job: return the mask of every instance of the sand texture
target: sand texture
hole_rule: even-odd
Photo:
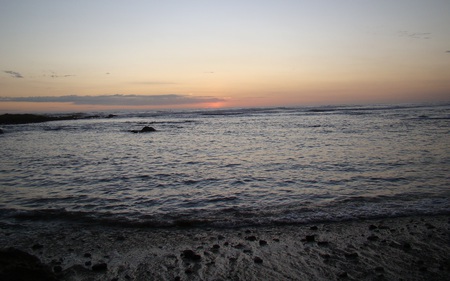
[[[332,223],[320,223],[305,225],[270,227],[251,227],[231,229],[199,228],[156,229],[148,228],[125,228],[106,226],[67,225],[44,223],[32,223],[18,225],[2,224],[0,231],[0,280],[450,280],[450,216],[425,216]]]

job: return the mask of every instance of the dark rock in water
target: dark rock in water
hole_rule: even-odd
[[[220,245],[216,244],[214,244],[213,247],[213,249],[219,249],[220,247]]]
[[[100,263],[93,265],[92,268],[93,271],[106,271],[107,269],[107,264],[105,263]]]
[[[378,227],[374,225],[370,225],[369,228],[369,230],[373,230],[378,228]]]
[[[311,225],[310,230],[314,230],[314,231],[318,230],[318,227],[316,226],[312,226]]]
[[[2,129],[0,129],[0,134],[3,134],[4,133]]]
[[[341,278],[347,278],[348,277],[348,273],[347,272],[343,272],[339,274],[338,277]]]
[[[19,280],[27,280],[48,281],[58,280],[57,276],[55,275],[49,267],[41,263],[38,258],[27,253],[14,248],[9,248],[0,250],[0,280],[6,281]]]
[[[118,115],[110,114],[105,118],[112,118],[117,116]]]
[[[183,258],[191,260],[197,261],[201,259],[201,256],[195,253],[194,251],[190,250],[184,250],[181,255]]]
[[[85,261],[85,266],[91,266],[92,264],[92,262],[91,261],[87,261],[86,263]]]
[[[263,263],[263,260],[259,257],[255,257],[254,260],[255,263],[259,264]]]
[[[263,240],[260,240],[259,243],[260,246],[264,246],[268,244],[267,241]]]
[[[140,130],[131,130],[132,133],[139,133],[154,132],[157,130],[152,127],[146,126],[144,127]]]
[[[145,126],[142,130],[141,128],[141,132],[152,132],[156,131],[153,127]]]

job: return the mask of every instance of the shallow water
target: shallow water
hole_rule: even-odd
[[[116,118],[46,122],[48,123],[3,126],[4,135],[0,135],[0,219],[8,221],[22,219],[75,220],[96,223],[118,223],[134,225],[208,225],[231,226],[326,221],[419,214],[437,214],[450,213],[450,104],[434,105],[326,107],[140,112],[117,112]],[[138,130],[147,125],[154,127],[158,132],[134,134],[129,130]]]

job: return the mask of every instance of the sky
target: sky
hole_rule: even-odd
[[[222,0],[167,0],[161,1],[141,0],[83,0],[71,1],[49,0],[0,0],[0,112],[78,111],[121,109],[202,108],[267,106],[290,106],[334,104],[402,103],[450,101],[450,1],[446,0],[351,0],[320,0],[314,1],[292,0]]]

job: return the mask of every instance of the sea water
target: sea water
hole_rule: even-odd
[[[0,220],[6,222],[46,220],[67,222],[76,221],[97,224],[115,224],[127,226],[228,226],[290,224],[321,221],[333,221],[413,215],[450,214],[450,104],[392,106],[344,106],[163,111],[129,112],[116,112],[114,117],[2,126],[3,133],[0,138]],[[153,126],[157,132],[131,133],[145,126]]]

